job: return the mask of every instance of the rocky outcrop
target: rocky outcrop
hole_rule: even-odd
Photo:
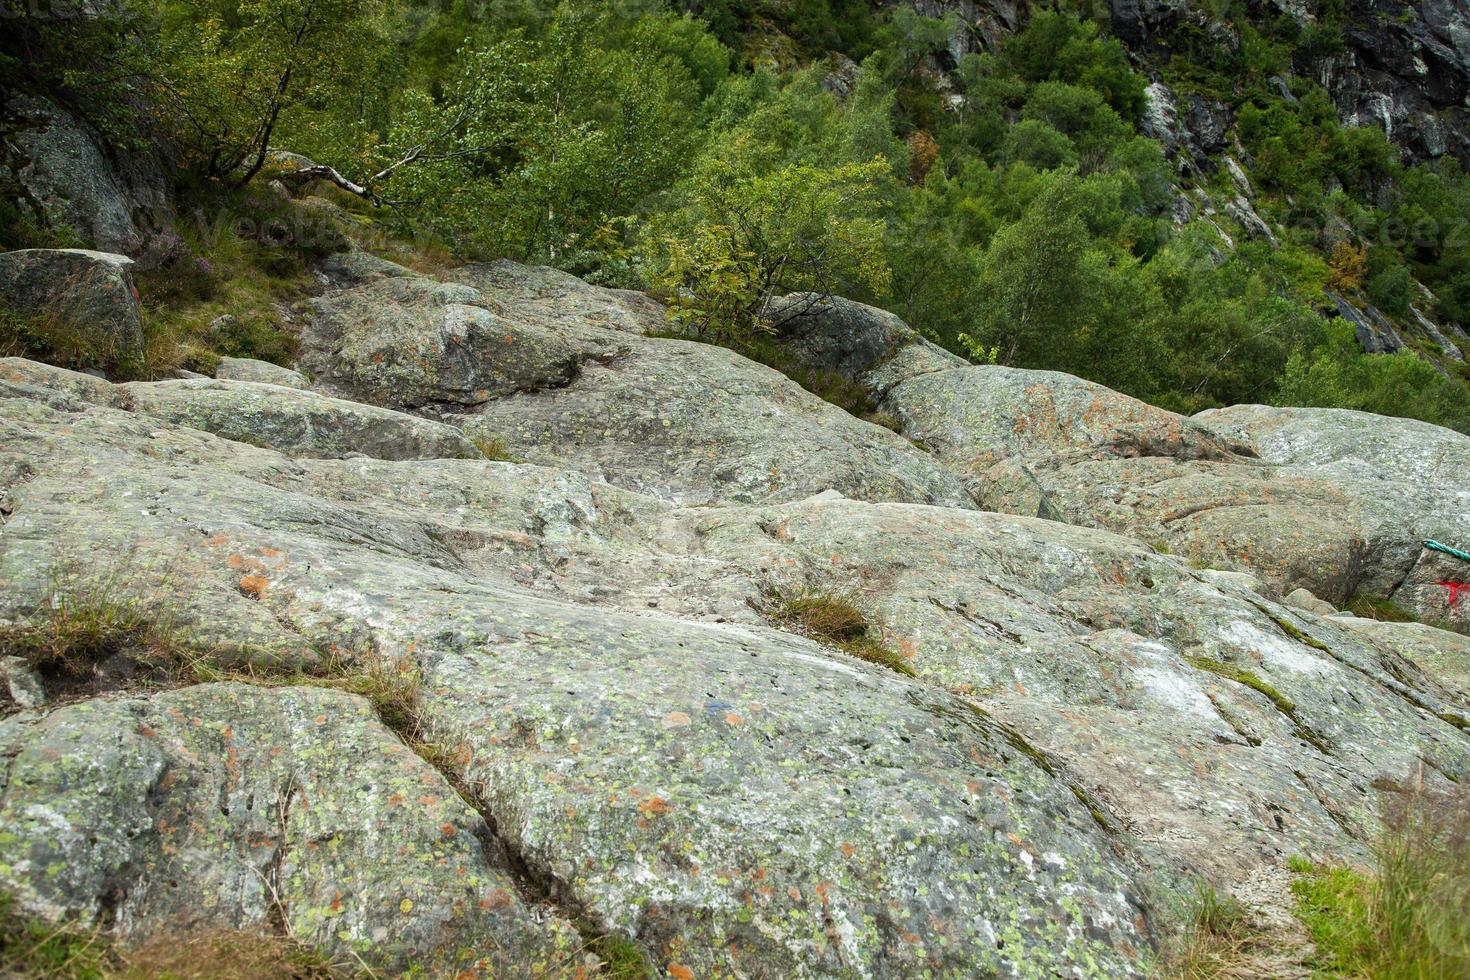
[[[123,255],[77,249],[25,249],[0,254],[0,309],[22,317],[52,320],[71,337],[71,346],[84,349],[80,357],[126,371],[137,370],[144,357],[144,338],[137,294],[130,271],[134,261]]]
[[[336,457],[363,455],[386,459],[480,458],[482,453],[458,430],[434,421],[273,384],[253,382],[198,379],[111,385],[99,379],[15,358],[0,359],[0,393],[37,394],[53,405],[75,408],[87,403],[121,408],[137,414],[211,432],[231,440],[305,457]]]
[[[7,833],[0,883],[21,905],[55,920],[111,924],[123,942],[203,930],[279,928],[334,959],[362,960],[379,969],[476,970],[491,975],[534,975],[574,963],[583,940],[556,912],[526,904],[507,869],[492,865],[483,842],[493,836],[483,818],[435,771],[381,724],[365,699],[310,687],[271,689],[241,684],[206,684],[174,692],[69,705],[43,716],[24,715],[0,721],[0,755],[8,761],[0,780],[0,820]]]
[[[303,364],[327,390],[433,415],[525,461],[582,470],[622,486],[687,502],[787,500],[831,490],[853,497],[966,506],[970,503],[957,478],[895,433],[855,418],[800,388],[785,377],[718,346],[646,336],[667,324],[661,307],[643,295],[594,287],[559,271],[502,262],[456,269],[453,283],[420,278],[386,278],[328,295],[317,302],[313,321],[306,331]]]
[[[21,199],[15,202],[22,213],[35,212],[43,225],[71,230],[98,249],[137,257],[147,255],[154,244],[166,250],[176,237],[172,230],[174,217],[165,173],[158,159],[113,148],[94,128],[47,99],[16,95],[6,103],[6,114],[21,121],[6,137],[6,153],[0,160],[0,180],[8,180],[20,191]]]
[[[168,425],[146,435],[110,408],[61,413],[33,401],[4,412],[6,465],[24,462],[35,473],[14,491],[0,561],[6,616],[27,614],[26,592],[44,548],[91,528],[146,550],[172,550],[191,570],[176,605],[227,600],[264,623],[317,639],[359,636],[382,656],[406,659],[422,672],[423,737],[464,746],[462,779],[518,867],[604,931],[629,937],[659,966],[714,972],[892,975],[923,967],[944,975],[1090,964],[1114,974],[1140,973],[1151,942],[1141,882],[1082,802],[1000,726],[962,699],[755,624],[723,625],[600,603],[574,602],[553,581],[585,577],[581,555],[625,562],[647,596],[687,587],[657,578],[657,568],[697,570],[713,561],[681,546],[616,549],[642,515],[665,521],[669,506],[529,467],[469,462],[418,465],[294,460]],[[256,752],[283,743],[249,731],[300,730],[301,746],[320,746],[319,707],[278,716],[273,705],[232,724]],[[321,794],[316,806],[360,825],[394,804],[368,771],[341,778],[343,793],[368,793],[369,807]],[[213,863],[160,866],[159,885],[191,896],[212,890]],[[115,813],[165,774],[162,764],[149,779],[83,780]],[[361,874],[399,876],[401,839],[382,826],[360,846],[394,840]],[[367,937],[397,895],[368,889],[352,898]],[[60,856],[53,852],[9,873],[40,890]],[[329,877],[303,898],[316,913],[330,905]],[[516,581],[535,567],[552,575],[536,593]],[[222,707],[202,716],[210,733],[240,708]],[[160,845],[155,822],[131,846],[145,852]],[[274,801],[282,788],[263,771],[261,801]],[[346,751],[321,763],[351,768],[361,757]],[[222,765],[229,742],[193,766]],[[16,802],[60,798],[44,787]],[[621,602],[641,587],[628,579],[617,589]],[[128,495],[100,492],[103,481],[131,488]],[[744,517],[752,541],[773,541]],[[604,596],[619,580],[596,575]],[[263,578],[242,595],[243,575]],[[71,459],[66,475],[46,460]]]
[[[8,701],[0,728],[0,817],[14,824],[24,860],[0,862],[0,883],[29,915],[100,922],[123,940],[149,933],[260,926],[369,963],[526,974],[591,968],[589,952],[618,949],[661,976],[1144,975],[1197,879],[1238,887],[1298,856],[1366,860],[1385,793],[1411,775],[1433,789],[1470,779],[1470,670],[1463,636],[1420,623],[1373,623],[1331,611],[1347,590],[1391,597],[1429,621],[1465,622],[1430,585],[1450,574],[1422,539],[1467,540],[1467,499],[1447,475],[1470,468],[1470,439],[1435,427],[1352,413],[1243,406],[1184,418],[1068,375],[964,364],[883,311],[833,298],[787,297],[776,336],[795,372],[840,374],[858,383],[905,434],[865,423],[730,350],[657,336],[663,316],[652,300],[504,262],[434,278],[368,275],[321,297],[305,334],[315,389],[210,379],[120,385],[18,359],[0,361],[0,639]],[[897,671],[778,627],[790,596],[851,601]],[[90,609],[127,610],[128,636],[64,671],[15,639]],[[161,691],[144,667],[154,635],[217,679]],[[413,679],[393,704],[328,690],[344,664]],[[508,346],[481,332],[459,361],[447,342],[450,306],[514,332]],[[515,373],[563,358],[570,370],[540,388]],[[1275,598],[1300,585],[1326,601]]]
[[[1185,418],[1069,375],[992,366],[959,366],[889,314],[843,301],[813,306],[782,329],[783,348],[804,368],[842,367],[863,383],[904,434],[964,478],[968,493],[983,507],[1122,532],[1214,567],[1255,573],[1281,594],[1302,587],[1329,601],[1344,602],[1358,592],[1393,599],[1427,621],[1464,625],[1466,611],[1440,582],[1458,580],[1465,570],[1444,567],[1454,559],[1421,548],[1425,539],[1470,540],[1470,498],[1449,474],[1470,463],[1470,437],[1424,423],[1342,411],[1241,406]],[[854,350],[839,363],[824,351]]]

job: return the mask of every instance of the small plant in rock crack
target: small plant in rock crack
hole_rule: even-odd
[[[15,624],[0,627],[0,655],[18,656],[45,679],[56,682],[62,689],[94,687],[104,667],[118,676],[103,686],[126,686],[135,681],[168,681],[191,677],[195,661],[176,639],[173,613],[159,597],[163,590],[146,588],[145,575],[126,576],[117,568],[104,572],[65,562],[54,564],[46,596],[29,616]]]
[[[769,617],[786,628],[835,647],[863,660],[886,667],[907,676],[914,676],[914,671],[902,654],[885,643],[880,633],[872,626],[862,608],[852,597],[843,594],[807,588],[790,591],[774,590],[769,594],[767,612]]]

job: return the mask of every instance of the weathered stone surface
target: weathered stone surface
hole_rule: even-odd
[[[308,663],[333,647],[366,650],[419,670],[422,737],[453,749],[453,774],[524,886],[590,932],[629,939],[658,974],[781,976],[1123,975],[1146,972],[1172,900],[1196,878],[1246,884],[1294,855],[1364,859],[1376,827],[1380,790],[1415,772],[1433,786],[1470,778],[1462,637],[1424,627],[1392,634],[1272,602],[1291,567],[1357,563],[1356,579],[1388,590],[1436,570],[1413,537],[1399,550],[1364,551],[1362,531],[1452,506],[1425,458],[1396,459],[1388,480],[1368,478],[1354,440],[1383,439],[1361,453],[1461,452],[1455,438],[1309,414],[1284,423],[1269,408],[1185,419],[1064,375],[954,365],[873,311],[846,307],[848,334],[879,328],[860,377],[931,454],[814,398],[778,374],[717,347],[645,336],[650,319],[636,300],[543,271],[501,263],[464,274],[474,286],[415,280],[424,295],[464,289],[468,307],[556,337],[579,361],[565,385],[488,400],[447,417],[545,466],[460,459],[311,458],[282,437],[290,456],[208,434],[228,406],[270,398],[295,414],[332,400],[287,388],[215,381],[113,386],[24,362],[0,362],[0,621],[34,616],[56,592],[106,583],[168,617],[180,642],[231,664]],[[878,636],[913,667],[912,679],[770,627],[761,611],[792,589],[853,596]],[[962,473],[974,493],[1020,514],[978,512],[945,464]],[[411,939],[407,946],[452,960],[455,940]],[[158,702],[156,695],[87,702],[88,712]],[[62,872],[34,866],[22,879],[36,893]],[[839,341],[812,341],[810,363],[841,356]],[[103,813],[132,797],[102,781]],[[270,705],[229,711],[283,725]],[[380,881],[381,847],[354,871]]]
[[[596,343],[605,343],[603,332],[607,330],[636,334],[659,331],[667,327],[663,306],[642,293],[595,286],[565,272],[547,267],[535,267],[502,260],[494,262],[462,266],[448,274],[451,280],[472,286],[487,296],[499,313],[541,321],[560,332]]]
[[[570,961],[582,940],[565,920],[523,903],[507,871],[487,862],[488,826],[445,780],[379,723],[366,700],[308,686],[275,690],[241,684],[211,684],[144,697],[95,701],[0,721],[0,839],[0,886],[17,899],[21,912],[90,924],[108,919],[123,942],[197,930],[275,927],[332,956],[400,970],[411,964],[439,973],[474,967],[486,975],[530,975]]]
[[[150,237],[171,228],[173,213],[166,181],[157,160],[125,150],[109,147],[94,129],[47,99],[16,95],[9,99],[5,110],[23,123],[7,133],[7,158],[13,165],[11,176],[22,190],[23,198],[15,202],[23,213],[37,210],[42,222],[54,228],[69,228],[98,249],[138,256],[148,246]]]
[[[899,420],[906,435],[922,443],[973,478],[997,462],[1059,456],[1125,458],[1156,456],[1185,460],[1226,458],[1239,448],[1189,420],[1088,381],[1060,373],[991,366],[969,366],[960,369],[924,374],[905,381],[889,392],[883,406]]]
[[[98,407],[72,414],[16,399],[5,403],[0,456],[33,462],[0,544],[0,579],[9,597],[12,568],[45,578],[44,544],[71,540],[101,554],[128,553],[130,544],[178,553],[191,585],[176,596],[181,607],[232,600],[258,621],[314,639],[360,636],[387,657],[410,657],[422,672],[425,737],[468,746],[467,783],[517,861],[602,929],[634,939],[660,973],[677,964],[702,975],[741,969],[751,975],[895,975],[924,970],[947,976],[1038,970],[1116,975],[1143,971],[1152,939],[1146,884],[1125,856],[1127,841],[1100,827],[1072,791],[966,700],[756,625],[710,624],[568,600],[585,551],[639,571],[647,596],[682,589],[659,569],[709,576],[678,523],[650,536],[645,522],[671,514],[668,505],[537,468],[473,461],[394,464],[371,460],[296,460],[167,425],[144,432],[133,416]],[[550,594],[536,595],[516,583],[529,569],[542,569]],[[48,872],[42,861],[27,870],[28,888],[42,888]],[[736,511],[755,540],[769,540],[749,512]],[[239,592],[242,573],[261,576],[250,599]],[[116,807],[148,779],[128,779]],[[619,545],[621,525],[642,549]],[[617,580],[599,575],[604,600]]]
[[[309,387],[305,378],[297,371],[268,362],[252,359],[223,357],[215,371],[215,379],[270,384],[303,390]]]
[[[324,258],[317,268],[328,284],[338,287],[353,286],[385,278],[415,278],[418,274],[403,266],[360,249],[335,253]]]
[[[966,366],[966,361],[932,344],[892,313],[838,297],[825,297],[809,293],[799,293],[780,298],[772,304],[766,316],[776,325],[778,342],[795,363],[810,371],[825,372],[861,380],[879,398],[895,384],[914,375]]]
[[[332,293],[317,301],[304,340],[303,366],[321,383],[376,404],[413,409],[437,406],[472,406],[513,393],[567,383],[577,367],[578,349],[552,330],[523,318],[504,316],[485,305],[479,290],[463,285],[402,276],[372,280],[354,289]]]
[[[473,445],[453,428],[412,416],[270,384],[213,380],[136,383],[119,386],[114,396],[118,404],[136,412],[218,434],[225,438],[280,450],[294,456],[331,457],[360,454],[387,459],[461,458],[480,455]]]
[[[692,341],[628,338],[628,352],[605,363],[589,360],[568,386],[491,402],[472,415],[456,419],[468,433],[502,437],[514,453],[530,462],[585,471],[619,485],[684,502],[791,500],[832,489],[855,498],[970,506],[959,480],[900,436],[854,417],[809,393],[778,373],[721,348]]]
[[[1331,615],[1337,611],[1332,604],[1320,599],[1304,588],[1297,588],[1283,597],[1283,603],[1297,609],[1319,615]]]
[[[122,255],[78,249],[25,249],[0,254],[0,306],[25,316],[55,316],[75,332],[81,343],[94,350],[99,362],[125,370],[135,370],[142,364],[144,341],[137,295],[129,271],[133,261]]]
[[[1371,637],[1435,678],[1458,697],[1459,707],[1470,710],[1470,639],[1460,634],[1419,623],[1395,623],[1355,617],[1336,617],[1343,626]]]

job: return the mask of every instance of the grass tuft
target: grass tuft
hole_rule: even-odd
[[[890,669],[907,676],[915,676],[915,671],[902,654],[885,643],[869,622],[861,607],[849,596],[809,589],[773,593],[770,611],[771,618],[787,628],[840,649],[858,658]]]
[[[1319,866],[1300,860],[1292,864],[1300,876],[1293,886],[1298,912],[1317,948],[1313,967],[1323,974],[1411,980],[1470,976],[1470,798],[1470,790],[1460,787],[1445,791],[1427,791],[1421,788],[1385,795],[1383,830],[1375,845],[1376,875],[1344,867]]]
[[[486,434],[468,435],[469,440],[483,455],[486,460],[517,463],[524,462],[521,458],[510,452],[507,444],[502,437]]]

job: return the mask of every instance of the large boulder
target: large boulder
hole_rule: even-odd
[[[163,168],[155,157],[113,147],[92,127],[48,99],[16,95],[6,103],[6,114],[21,121],[6,137],[8,151],[0,160],[0,178],[8,178],[19,188],[23,198],[13,203],[23,212],[37,211],[43,223],[54,228],[69,229],[98,249],[139,257],[154,239],[172,238],[173,212]]]
[[[831,490],[853,498],[971,506],[961,482],[901,436],[853,416],[802,389],[782,375],[723,348],[686,341],[628,337],[624,354],[608,361],[588,360],[568,385],[490,402],[456,420],[468,433],[502,439],[513,453],[531,462],[592,472],[619,485],[685,502],[790,500]]]
[[[0,254],[0,310],[39,322],[33,329],[48,346],[74,351],[73,361],[128,373],[140,370],[144,356],[144,338],[137,294],[130,275],[132,260],[122,255],[78,249],[25,249]]]
[[[575,371],[580,351],[556,332],[526,318],[504,315],[486,305],[478,289],[414,276],[384,276],[316,300],[305,336],[302,364],[322,384],[367,401],[399,408],[470,407],[517,392],[566,383]]]
[[[379,722],[367,700],[312,687],[273,689],[243,684],[209,684],[172,692],[68,705],[48,714],[24,714],[0,721],[0,824],[5,827],[0,883],[20,913],[89,926],[108,925],[123,944],[221,930],[280,930],[337,961],[361,961],[396,973],[411,966],[448,975],[471,968],[479,975],[538,975],[574,965],[582,940],[566,918],[526,902],[508,870],[490,863],[494,831],[445,779]]]
[[[970,503],[959,481],[899,435],[848,415],[771,370],[720,347],[648,336],[666,326],[663,307],[642,294],[593,286],[563,272],[502,261],[456,269],[447,283],[420,277],[383,277],[328,294],[318,300],[304,338],[303,366],[322,389],[458,424],[479,443],[530,462],[583,469],[613,483],[686,502],[788,500],[830,490],[853,497],[966,506]]]

